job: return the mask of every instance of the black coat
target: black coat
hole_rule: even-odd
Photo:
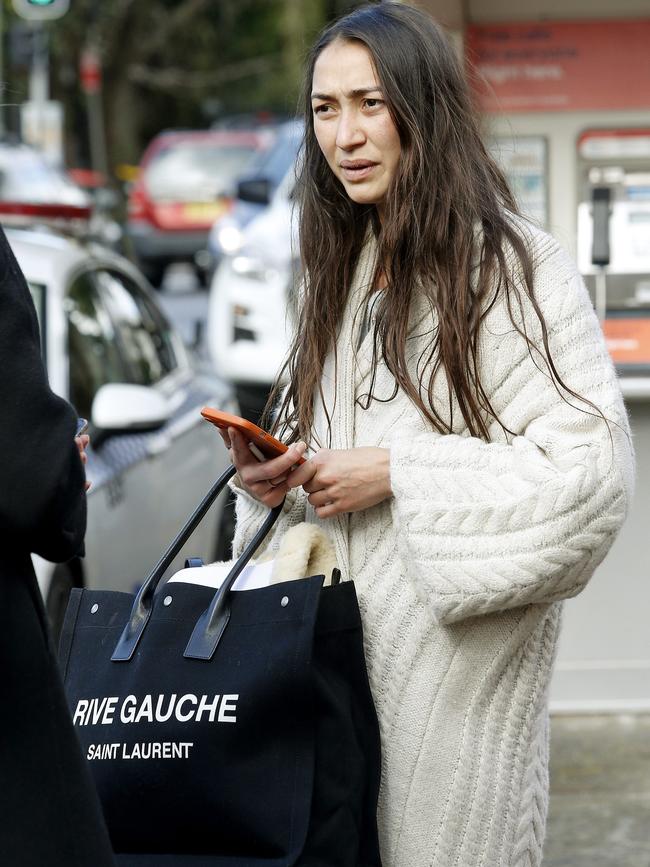
[[[31,551],[53,561],[66,561],[81,550],[86,520],[84,472],[74,440],[76,415],[71,406],[51,392],[41,358],[37,318],[28,288],[0,228],[0,866],[11,867],[108,867],[113,861],[99,803],[71,723],[45,615],[30,556]]]

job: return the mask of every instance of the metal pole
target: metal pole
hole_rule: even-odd
[[[45,116],[46,104],[49,97],[49,66],[48,33],[41,22],[35,25],[34,42],[34,48],[29,85],[29,92],[30,100],[33,104],[36,118],[36,139],[41,148],[44,147],[45,129]]]
[[[595,304],[597,315],[602,324],[606,318],[607,298],[606,272],[604,268],[599,268],[595,276]]]
[[[30,96],[30,100],[42,106],[47,101],[49,94],[48,53],[47,34],[42,24],[39,23],[34,26],[35,35],[34,40],[34,48],[29,86]]]
[[[108,177],[108,163],[103,106],[103,98],[101,80],[101,74],[99,70],[100,60],[99,51],[91,44],[85,49],[97,68],[98,80],[92,86],[87,83],[84,88],[86,96],[86,106],[89,128],[89,136],[91,163],[93,169]]]
[[[106,148],[102,101],[101,93],[87,94],[87,109],[89,121],[89,134],[90,140],[91,162],[93,169],[102,173],[106,176],[108,175],[108,164]]]

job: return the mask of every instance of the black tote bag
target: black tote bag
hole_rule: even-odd
[[[136,595],[109,591],[73,590],[61,636],[60,657],[66,692],[75,727],[96,784],[119,865],[179,865],[226,867],[380,867],[376,820],[380,767],[379,731],[365,666],[359,610],[352,581],[324,587],[322,574],[254,590],[230,591],[232,585],[271,527],[282,507],[273,510],[220,589],[181,583],[170,584],[155,592],[162,575],[235,470],[230,468],[216,483]]]

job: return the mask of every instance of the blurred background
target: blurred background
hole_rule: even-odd
[[[296,110],[304,55],[322,25],[361,3],[341,0],[3,0],[0,4],[0,216],[32,290],[43,332],[43,350],[53,386],[90,419],[93,441],[87,560],[57,569],[38,561],[39,577],[55,627],[60,621],[70,587],[81,584],[134,590],[226,458],[217,438],[197,414],[204,402],[257,419],[289,340],[287,318],[299,274],[292,203],[296,156],[303,129]],[[422,0],[415,3],[445,27],[467,69],[490,147],[512,184],[524,213],[558,238],[579,263],[619,373],[634,432],[638,464],[637,490],[627,525],[583,596],[568,603],[551,695],[553,793],[545,867],[568,865],[650,866],[650,580],[646,539],[650,492],[650,8],[645,0]],[[229,556],[233,504],[222,497],[195,548],[207,558]]]

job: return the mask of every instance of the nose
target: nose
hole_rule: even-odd
[[[349,150],[362,144],[365,142],[365,135],[362,125],[361,120],[356,112],[352,110],[342,109],[337,127],[336,146],[342,150]]]

